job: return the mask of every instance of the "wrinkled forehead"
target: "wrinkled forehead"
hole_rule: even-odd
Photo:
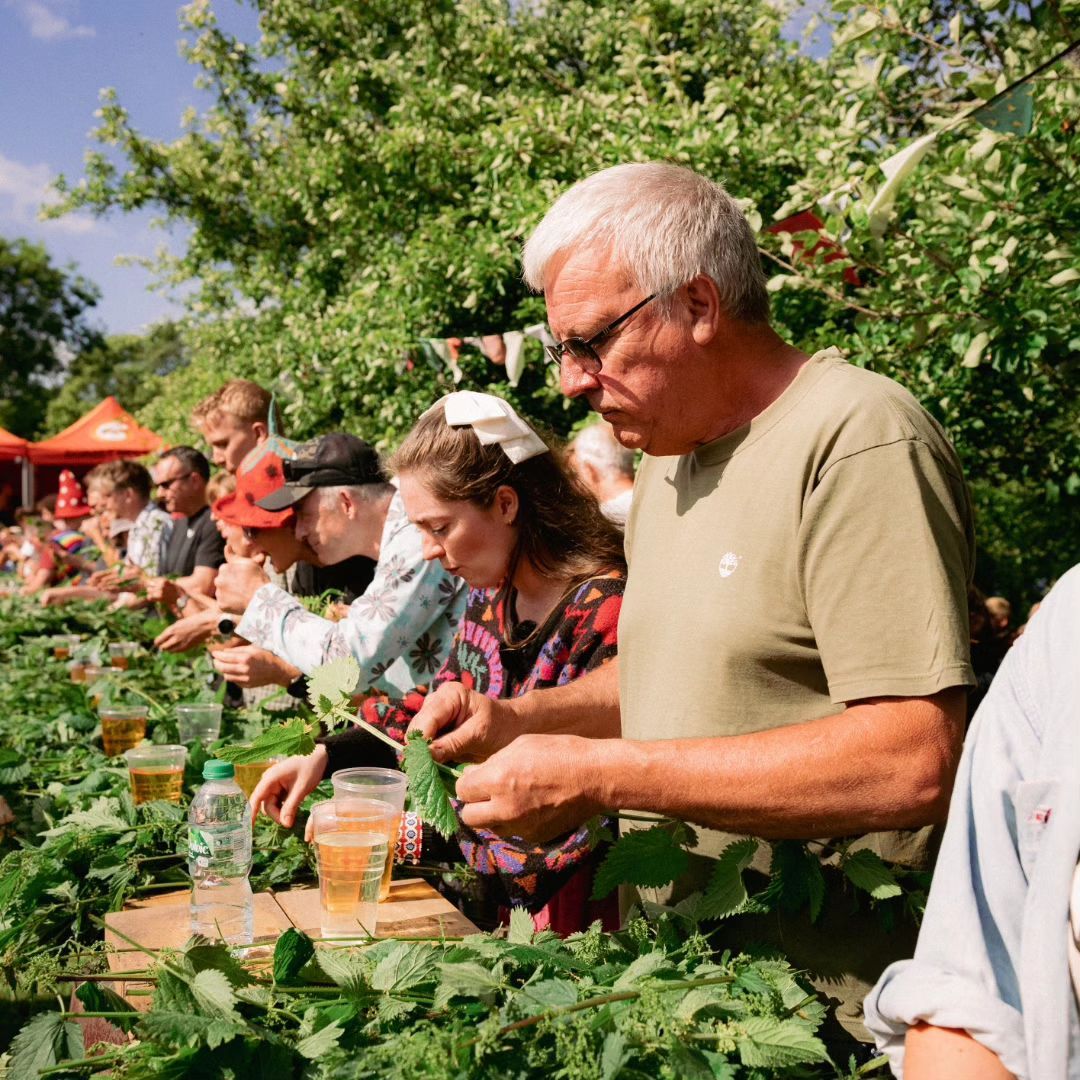
[[[597,323],[615,318],[640,291],[631,274],[609,246],[582,246],[561,252],[552,257],[545,272],[544,289],[549,325],[554,336],[560,339],[594,329]]]

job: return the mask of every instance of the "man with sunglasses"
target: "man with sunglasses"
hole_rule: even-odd
[[[148,582],[147,595],[151,601],[164,601],[181,613],[186,606],[188,593],[197,593],[212,596],[218,568],[224,563],[224,542],[212,519],[207,501],[206,489],[211,467],[203,454],[190,446],[178,446],[166,451],[158,460],[155,471],[157,489],[165,508],[174,518],[173,528],[164,548],[159,568],[161,576]]]
[[[612,168],[581,181],[558,201],[525,245],[525,281],[545,294],[562,391],[586,401],[611,424],[622,446],[643,452],[627,528],[628,582],[620,621],[618,659],[569,685],[498,703],[450,686],[431,696],[416,721],[439,760],[477,761],[456,786],[465,824],[541,841],[602,810],[626,808],[686,820],[700,827],[689,870],[674,889],[644,897],[670,903],[707,886],[720,853],[739,836],[812,842],[825,896],[814,919],[805,903],[724,919],[716,931],[719,945],[780,947],[837,1007],[838,1039],[869,1039],[861,1020],[861,999],[888,962],[911,952],[915,926],[901,919],[889,933],[865,902],[858,908],[837,863],[840,851],[864,848],[917,871],[931,867],[935,828],[944,820],[963,733],[965,687],[971,684],[965,595],[973,564],[972,512],[958,461],[942,430],[900,385],[846,362],[834,348],[810,356],[781,339],[768,323],[769,300],[755,238],[737,204],[717,184],[682,167],[643,163]],[[751,869],[768,870],[770,846],[760,842]]]

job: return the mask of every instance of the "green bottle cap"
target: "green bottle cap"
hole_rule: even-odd
[[[205,780],[215,780],[232,779],[234,776],[234,767],[232,763],[223,761],[216,759],[209,759],[204,763],[202,775]]]

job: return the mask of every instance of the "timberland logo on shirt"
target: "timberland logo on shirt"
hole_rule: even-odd
[[[738,567],[741,560],[741,556],[729,551],[721,557],[718,568],[721,578],[726,578],[732,575]]]

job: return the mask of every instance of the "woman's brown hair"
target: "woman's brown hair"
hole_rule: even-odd
[[[388,463],[392,473],[416,472],[438,498],[448,501],[470,501],[484,508],[492,506],[498,489],[505,484],[516,492],[519,500],[519,538],[509,577],[519,558],[527,558],[534,567],[545,574],[566,579],[572,590],[592,576],[626,569],[622,532],[602,514],[596,499],[574,475],[548,432],[537,431],[549,450],[515,465],[498,444],[483,445],[470,426],[452,427],[447,424],[441,402],[422,416]]]

